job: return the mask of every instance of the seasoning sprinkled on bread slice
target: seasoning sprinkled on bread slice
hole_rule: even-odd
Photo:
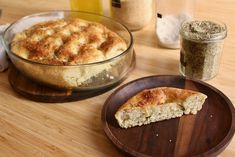
[[[115,115],[115,116],[121,128],[126,128],[148,124],[153,122],[165,120],[173,118],[180,117],[184,114],[195,114],[201,109],[204,102],[207,97],[205,94],[198,92],[190,90],[181,89],[169,87],[161,87],[159,88],[147,89],[140,92],[131,98],[119,108]]]

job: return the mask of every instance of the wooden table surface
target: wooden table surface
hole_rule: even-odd
[[[106,137],[101,126],[101,110],[104,102],[113,90],[99,96],[81,101],[66,103],[49,104],[43,103],[39,103],[28,100],[17,94],[11,88],[7,79],[7,71],[0,74],[0,157],[19,157],[24,156],[31,157],[46,156],[64,156],[115,157],[120,157],[125,156],[116,149]],[[222,21],[228,25],[228,36],[226,39],[219,76],[207,82],[222,91],[235,103],[235,33],[235,21],[234,17],[235,11],[235,0],[198,0],[196,7],[195,16],[198,18],[208,18]],[[157,45],[154,27],[154,21],[142,30],[133,33],[135,42],[135,48],[137,55],[137,67],[124,83],[128,82],[137,78],[150,75],[169,74],[179,74],[178,66],[179,62],[179,50],[172,50],[160,48]],[[2,9],[2,15],[0,19],[0,24],[12,22],[23,16],[37,12],[49,10],[70,9],[69,0],[43,0],[39,1],[31,0],[19,0],[15,1],[5,0],[0,0],[0,9]],[[235,138],[220,156],[225,157],[231,157],[235,156]]]

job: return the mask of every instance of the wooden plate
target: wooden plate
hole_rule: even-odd
[[[235,111],[231,102],[222,92],[208,84],[198,81],[187,79],[181,76],[174,76],[164,75],[162,76],[152,76],[139,79],[131,82],[117,89],[105,102],[102,112],[102,121],[105,133],[112,142],[121,150],[133,156],[144,157],[151,157],[155,156],[162,157],[205,156],[215,156],[223,151],[233,137],[235,129],[235,124],[234,119]],[[144,89],[157,87],[161,87],[163,86],[174,87],[199,91],[206,94],[208,97],[201,111],[196,115],[189,115],[169,120],[158,122],[143,126],[126,129],[120,128],[114,116],[115,113],[120,106],[131,97]]]

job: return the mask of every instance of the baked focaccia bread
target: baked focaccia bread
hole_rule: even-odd
[[[28,60],[45,64],[56,65],[75,65],[91,63],[103,61],[114,57],[122,53],[127,49],[127,45],[125,41],[116,33],[112,31],[105,26],[99,23],[85,20],[77,18],[72,18],[68,19],[64,19],[52,20],[38,23],[23,31],[18,33],[16,33],[11,44],[11,48],[12,52],[21,57]]]
[[[125,128],[144,125],[153,122],[165,120],[173,118],[180,117],[184,114],[195,114],[201,109],[204,102],[207,97],[205,94],[198,92],[190,90],[181,89],[169,87],[158,87],[160,88],[147,89],[140,92],[131,98],[119,108],[115,115],[115,119],[116,118],[120,127]]]
[[[49,66],[49,67],[34,65],[18,60],[13,63],[29,77],[57,87],[76,88],[83,86],[86,86],[95,82],[100,79],[107,78],[107,74],[113,74],[113,67],[120,65],[125,61],[126,57],[123,57],[114,61],[90,66],[73,66],[76,65],[95,63],[110,59],[123,53],[127,48],[127,43],[122,37],[102,24],[77,18],[71,18],[67,19],[52,20],[38,23],[21,32],[16,33],[11,43],[11,51],[20,57],[33,62],[50,65],[59,65],[57,66]]]

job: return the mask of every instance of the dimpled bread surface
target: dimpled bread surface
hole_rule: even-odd
[[[11,50],[16,54],[25,59],[33,61],[47,64],[60,65],[75,65],[98,62],[111,58],[118,55],[126,50],[127,46],[124,40],[118,35],[107,28],[103,24],[83,20],[78,18],[73,18],[65,20],[64,19],[52,21],[42,22],[32,26],[22,32],[16,34],[11,44]]]

